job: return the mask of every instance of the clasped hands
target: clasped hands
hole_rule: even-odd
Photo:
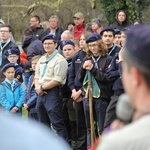
[[[93,68],[93,64],[91,60],[86,60],[83,65],[83,69],[90,70]]]

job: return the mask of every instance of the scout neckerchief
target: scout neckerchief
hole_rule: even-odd
[[[5,81],[6,82],[10,84],[12,92],[14,89],[16,80],[14,79],[11,81],[6,78]]]
[[[116,47],[116,45],[114,45],[110,52],[109,51],[108,55],[112,55],[111,54],[114,50]]]
[[[44,76],[46,71],[48,62],[53,59],[54,56],[55,58],[56,54],[57,56],[58,50],[55,50],[51,55],[51,56],[45,59],[47,60],[43,63],[45,63],[42,74],[42,78]]]
[[[71,66],[72,62],[72,59],[68,59],[70,60],[67,60],[68,64],[68,67]]]
[[[0,67],[2,63],[2,53],[3,49],[7,46],[10,41],[10,39],[8,39],[6,43],[2,46],[2,42],[0,42]]]
[[[98,58],[94,58],[94,56],[92,56],[92,60],[93,60],[96,68],[98,68],[98,62],[101,57],[100,55]]]

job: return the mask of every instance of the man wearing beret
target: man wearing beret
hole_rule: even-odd
[[[130,103],[135,110],[135,111],[132,118],[132,122],[129,124],[125,126],[120,129],[118,129],[103,136],[101,141],[97,149],[98,150],[149,150],[150,148],[150,134],[149,130],[150,124],[150,60],[149,62],[150,54],[150,37],[149,39],[150,31],[150,26],[148,25],[138,25],[130,28],[130,29],[127,33],[127,38],[123,55],[123,74],[122,76],[123,80],[123,84],[126,92],[129,96],[130,98]]]
[[[6,57],[5,58],[4,52],[12,47],[16,47],[18,50],[19,56],[20,54],[20,52],[18,46],[10,40],[11,34],[12,36],[11,29],[10,25],[4,25],[6,24],[0,26],[0,41],[1,39],[0,44],[0,68],[2,68],[5,64],[9,62]],[[18,59],[18,64],[20,61],[20,59]]]
[[[75,26],[74,29],[74,37],[75,39],[79,39],[81,35],[84,31],[84,16],[81,12],[77,12],[73,17]]]
[[[37,106],[36,106],[39,119],[40,122],[50,127],[52,124],[52,126],[58,135],[62,136],[63,138],[67,140],[67,133],[62,117],[62,100],[60,96],[60,86],[66,83],[66,78],[68,65],[67,62],[63,56],[59,54],[57,50],[56,51],[57,44],[55,36],[51,34],[50,34],[46,36],[45,36],[42,41],[46,54],[41,57],[38,62],[36,67],[35,74],[35,88],[38,95],[37,100]]]
[[[115,56],[115,54],[119,52],[121,48],[113,43],[114,41],[115,35],[115,31],[111,26],[108,26],[104,27],[105,28],[101,31],[100,35],[101,34],[103,42],[107,45],[108,51],[108,55],[113,56],[111,57]]]

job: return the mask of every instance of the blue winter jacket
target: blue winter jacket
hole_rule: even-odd
[[[16,108],[17,106],[20,110],[22,106],[22,100],[24,92],[23,88],[20,82],[16,81],[13,88],[13,91],[12,91],[10,83],[6,82],[8,81],[3,81],[0,85],[0,103],[4,108],[6,111],[10,111],[12,108],[16,106]]]

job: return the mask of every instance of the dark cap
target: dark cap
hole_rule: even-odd
[[[121,33],[120,29],[114,29],[115,33],[115,35],[121,34]]]
[[[134,24],[128,31],[126,35],[125,51],[127,51],[129,55],[131,55],[135,61],[139,62],[139,63],[144,65],[145,66],[150,67],[150,37],[149,39],[150,33],[150,25],[138,25],[134,26]]]
[[[20,52],[18,48],[17,47],[13,47],[9,49],[4,52],[4,54],[7,58],[9,55],[13,55],[14,54],[19,56],[20,54]]]
[[[96,23],[100,28],[101,24],[101,23],[99,19],[97,18],[93,18],[91,21],[92,24],[93,22]]]
[[[65,40],[67,41],[61,41],[60,47],[62,50],[64,46],[67,45],[71,45],[75,47],[75,46],[74,42],[70,40]]]
[[[89,35],[86,41],[86,43],[88,43],[96,41],[101,39],[101,38],[100,34],[94,33],[90,35]]]
[[[80,12],[78,12],[72,17],[75,18],[80,18],[84,19],[84,15]]]
[[[42,40],[42,44],[45,40],[55,40],[53,41],[57,42],[55,35],[51,34],[46,35]]]
[[[107,27],[104,27],[100,33],[102,35],[104,31],[109,31],[113,32],[114,36],[115,35],[115,31],[113,27],[109,26],[105,26]]]
[[[6,69],[11,68],[9,67],[14,67],[15,69],[15,64],[13,63],[8,63],[4,65],[1,70],[2,73],[6,71]]]

